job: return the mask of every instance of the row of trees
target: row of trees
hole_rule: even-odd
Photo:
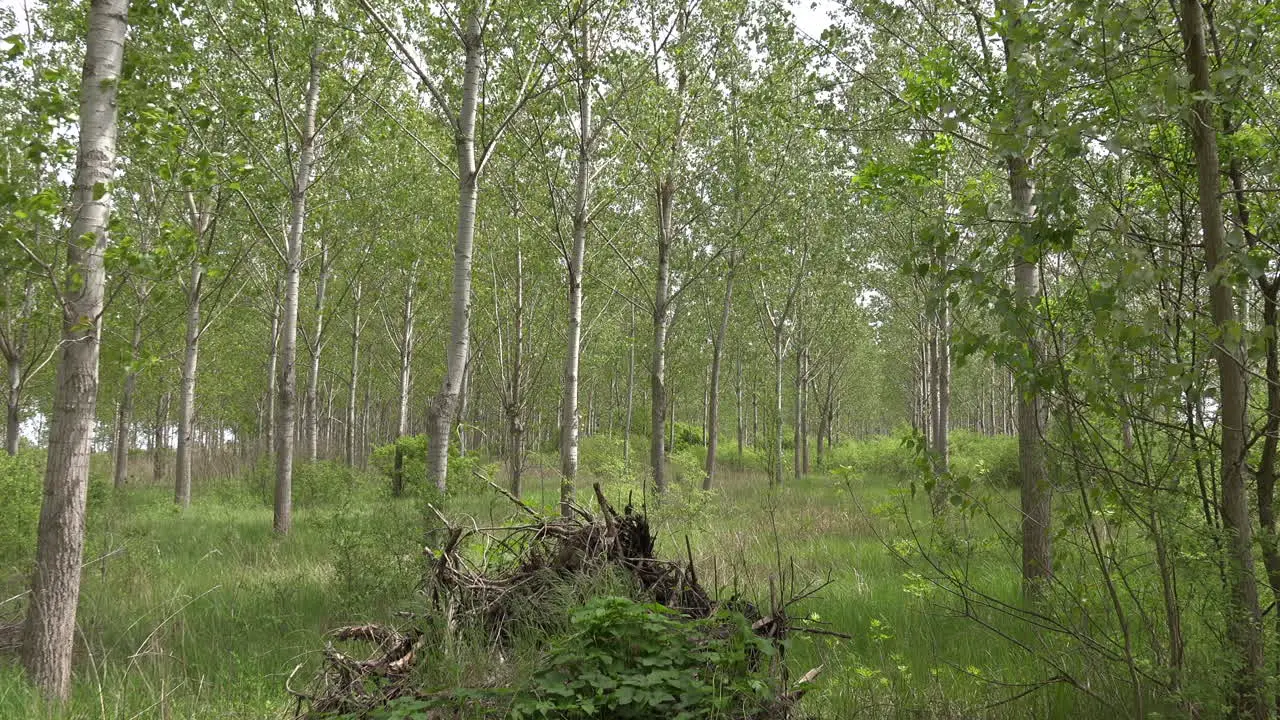
[[[1260,17],[1271,11],[1246,2],[1229,8],[849,1],[815,38],[798,28],[786,8],[754,1],[163,3],[134,8],[126,44],[126,1],[100,0],[6,18],[1,349],[8,369],[8,450],[15,451],[23,417],[49,417],[47,496],[24,653],[33,678],[55,696],[68,684],[89,455],[95,425],[111,437],[116,484],[128,481],[130,448],[150,446],[158,463],[172,433],[174,501],[185,506],[193,493],[193,456],[198,445],[271,453],[276,461],[275,529],[291,529],[291,480],[298,459],[339,458],[358,464],[373,444],[424,432],[429,438],[426,479],[447,490],[450,451],[481,450],[503,460],[517,494],[531,445],[556,447],[564,512],[574,500],[581,436],[619,434],[628,459],[647,463],[655,491],[668,486],[665,457],[676,421],[695,419],[708,443],[704,486],[717,482],[717,445],[727,436],[767,456],[771,484],[816,465],[839,437],[911,425],[926,439],[932,507],[940,517],[967,492],[949,466],[949,430],[1018,431],[1021,487],[1019,545],[1024,597],[1043,608],[1084,591],[1054,574],[1055,509],[1088,518],[1104,508],[1138,528],[1158,562],[1119,557],[1094,524],[1085,526],[1092,576],[1109,588],[1150,576],[1160,611],[1113,591],[1110,606],[1139,711],[1152,685],[1177,693],[1186,673],[1176,562],[1182,547],[1201,547],[1219,571],[1222,619],[1237,664],[1233,704],[1242,716],[1269,716],[1254,533],[1273,589],[1280,586],[1273,506],[1280,401],[1274,248],[1274,46]],[[633,458],[632,434],[649,438],[647,460]]]

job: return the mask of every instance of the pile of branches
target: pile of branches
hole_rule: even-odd
[[[686,558],[676,562],[655,557],[655,535],[645,514],[629,504],[619,514],[595,484],[596,514],[571,503],[572,516],[547,518],[502,488],[489,483],[519,508],[527,518],[527,523],[494,528],[451,524],[443,514],[432,508],[443,525],[439,548],[423,548],[427,561],[422,588],[431,605],[426,621],[441,624],[446,634],[482,630],[493,644],[507,643],[539,608],[549,607],[553,595],[585,578],[618,571],[635,584],[635,599],[659,603],[692,620],[710,618],[723,609],[744,614],[756,635],[780,644],[790,631],[814,632],[794,625],[787,609],[827,585],[808,586],[784,602],[777,600],[771,583],[770,613],[735,597],[722,603],[713,600],[699,579],[686,537]],[[288,681],[285,688],[297,699],[295,717],[361,716],[403,696],[421,697],[408,679],[426,636],[421,630],[400,631],[377,625],[359,625],[335,629],[324,652],[324,667],[307,692],[295,691]],[[785,717],[822,668],[814,668],[793,685],[762,718]],[[332,641],[359,642],[372,647],[372,654],[364,660],[338,650]]]

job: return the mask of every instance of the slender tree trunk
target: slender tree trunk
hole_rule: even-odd
[[[184,509],[191,504],[191,447],[194,429],[196,375],[198,370],[199,343],[201,332],[201,303],[204,269],[198,254],[192,261],[187,292],[187,310],[184,359],[181,371],[175,476],[175,503]]]
[[[429,412],[429,447],[427,467],[428,479],[441,493],[447,489],[448,454],[451,432],[451,423],[456,411],[469,353],[472,259],[477,201],[477,185],[475,147],[476,112],[483,50],[481,39],[481,5],[477,5],[467,18],[462,40],[465,51],[465,66],[462,84],[462,103],[458,118],[456,141],[459,183],[459,199],[452,282],[450,338],[442,387]]]
[[[158,396],[157,400],[156,413],[153,426],[152,446],[153,484],[160,484],[164,474],[164,458],[163,454],[166,444],[165,424],[167,423],[171,395],[168,391]]]
[[[352,292],[353,308],[351,368],[346,419],[346,462],[350,467],[355,467],[357,456],[357,391],[359,379],[359,370],[360,348],[362,283],[357,280]]]
[[[97,191],[112,182],[116,147],[116,99],[127,27],[128,0],[96,0],[89,8],[87,43],[80,94],[79,144],[71,204],[72,223],[67,236],[67,276],[63,286],[62,341],[55,383],[43,495],[29,605],[23,629],[22,660],[28,677],[46,697],[65,702],[70,692],[72,652],[82,564],[89,463],[98,387],[98,365],[105,278],[103,259],[108,243],[107,230],[111,213],[111,194]]]
[[[17,454],[19,445],[21,421],[21,396],[23,384],[23,356],[17,353],[6,358],[7,368],[6,440],[5,447],[8,454],[12,456]]]
[[[142,339],[142,319],[140,315],[134,319],[130,348],[130,359],[122,389],[116,424],[113,483],[116,488],[122,488],[127,481],[129,452],[131,437],[132,416],[138,373],[137,367]]]
[[[1206,271],[1211,280],[1210,305],[1212,320],[1222,336],[1213,338],[1212,351],[1218,370],[1220,393],[1219,421],[1221,428],[1221,516],[1227,536],[1227,561],[1231,606],[1228,616],[1228,635],[1240,658],[1235,714],[1243,718],[1270,718],[1270,708],[1265,699],[1264,643],[1261,631],[1261,613],[1253,567],[1252,533],[1245,469],[1247,454],[1248,417],[1246,359],[1240,338],[1231,334],[1237,322],[1234,292],[1230,279],[1220,270],[1228,251],[1221,199],[1221,172],[1210,65],[1206,47],[1204,18],[1199,0],[1181,0],[1181,24],[1191,96],[1190,130],[1197,168],[1198,190]]]
[[[794,389],[793,422],[793,466],[792,470],[795,481],[802,479],[803,467],[803,453],[802,448],[804,441],[803,433],[804,415],[803,360],[803,341],[800,337],[796,343]]]
[[[29,322],[36,310],[36,280],[31,276],[24,285],[23,298],[16,328],[11,325],[8,332],[0,335],[0,352],[5,358],[7,369],[6,437],[5,448],[10,457],[17,454],[20,439],[22,393],[27,381],[25,364],[29,329]]]
[[[783,441],[783,349],[782,328],[780,323],[775,333],[774,352],[775,385],[774,390],[774,413],[775,431],[773,441],[774,459],[772,485],[780,486],[784,483]]]
[[[743,452],[745,437],[744,409],[743,403],[742,361],[740,353],[735,359],[735,394],[737,459],[740,469],[743,462]]]
[[[280,317],[282,284],[277,280],[272,301],[271,328],[269,340],[267,372],[268,384],[267,396],[265,401],[264,444],[265,452],[269,454],[274,451],[274,434],[276,418],[277,369],[280,343]]]
[[[1026,378],[1019,384],[1016,405],[1021,494],[1023,582],[1024,595],[1030,599],[1040,598],[1047,580],[1052,576],[1051,523],[1052,491],[1047,472],[1042,436],[1043,406],[1034,379]],[[1039,279],[1038,262],[1028,260],[1022,246],[1034,245],[1032,236],[1036,209],[1033,203],[1034,189],[1025,148],[1019,148],[1008,155],[1007,166],[1012,208],[1019,222],[1015,244],[1011,251],[1015,255],[1014,274],[1014,291],[1026,325],[1024,342],[1032,362],[1037,368],[1043,359],[1035,319]],[[1031,91],[1024,76],[1023,57],[1026,47],[1023,24],[1024,0],[1001,0],[1006,4],[1003,11],[1009,20],[1005,36],[1007,90],[1012,106],[1011,135],[1021,139],[1032,120]]]
[[[399,371],[396,434],[392,492],[395,497],[403,496],[404,488],[403,463],[403,449],[400,440],[409,433],[409,409],[412,359],[415,340],[415,311],[414,307],[417,263],[415,259],[406,280],[404,298],[402,306],[402,330],[399,346]]]
[[[522,496],[522,475],[524,460],[524,435],[525,434],[523,384],[524,312],[524,292],[523,261],[519,230],[517,231],[516,276],[516,290],[514,316],[514,331],[511,373],[507,393],[507,405],[505,409],[508,425],[508,470],[511,491],[517,498]]]
[[[630,447],[632,430],[634,403],[635,369],[635,308],[633,304],[630,309],[630,318],[627,360],[627,382],[623,446],[623,460],[626,467],[630,467]]]
[[[950,345],[950,315],[944,296],[936,313],[937,320],[934,338],[935,355],[933,368],[935,403],[932,444],[932,457],[935,487],[932,496],[932,509],[935,516],[945,510],[949,489],[943,481],[949,471],[949,436],[951,392],[950,387],[951,374]]]
[[[1275,489],[1277,477],[1277,461],[1280,448],[1280,352],[1278,348],[1277,333],[1280,328],[1278,321],[1277,298],[1280,293],[1280,279],[1264,280],[1260,283],[1263,297],[1263,334],[1265,338],[1267,397],[1262,453],[1259,460],[1256,487],[1262,556],[1274,602],[1280,605],[1280,542],[1277,538],[1277,525],[1275,507]],[[1280,637],[1280,615],[1274,622],[1274,632]],[[1280,706],[1280,696],[1275,701]]]
[[[666,363],[666,347],[670,318],[668,305],[669,301],[670,250],[674,234],[673,218],[675,189],[673,179],[667,178],[659,185],[657,193],[659,212],[659,230],[656,284],[653,312],[653,341],[650,370],[651,396],[651,420],[650,457],[655,492],[664,493],[667,485],[664,445],[667,406],[665,369]]]
[[[575,54],[578,67],[578,154],[576,170],[572,241],[567,267],[568,294],[567,343],[562,402],[560,462],[561,468],[561,515],[566,518],[572,517],[571,504],[574,498],[579,454],[579,374],[583,301],[582,275],[584,271],[586,234],[589,221],[588,213],[591,198],[592,146],[591,129],[592,117],[591,40],[586,13],[580,19],[580,47]]]
[[[320,420],[318,387],[321,357],[324,345],[325,311],[327,284],[330,268],[328,244],[322,241],[320,248],[320,272],[316,283],[315,322],[313,333],[308,343],[310,365],[305,399],[303,436],[306,445],[307,459],[313,462],[317,459],[320,428]]]
[[[291,216],[286,242],[286,252],[279,388],[279,413],[276,434],[276,478],[273,527],[277,533],[286,534],[290,531],[292,518],[292,477],[295,446],[296,412],[296,360],[298,311],[306,209],[306,195],[310,185],[314,158],[321,73],[320,59],[321,45],[317,39],[313,45],[310,60],[310,72],[304,104],[304,115],[298,157],[298,165],[291,194]]]
[[[708,394],[707,429],[707,447],[706,472],[703,484],[703,490],[710,490],[714,485],[714,479],[719,440],[720,385],[722,356],[731,312],[733,287],[736,264],[735,258],[731,256],[728,265],[728,271],[725,282],[725,291],[720,322],[714,342]],[[738,451],[741,458],[741,389],[739,364],[738,401],[739,410],[738,419]]]

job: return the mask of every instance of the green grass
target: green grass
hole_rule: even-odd
[[[122,547],[126,551],[90,566],[85,573],[79,620],[74,697],[62,716],[41,706],[25,683],[15,657],[0,656],[0,718],[255,718],[287,716],[292,707],[284,688],[285,677],[301,662],[300,681],[316,669],[326,630],[345,623],[391,620],[396,610],[423,607],[413,590],[421,565],[421,500],[389,498],[383,479],[324,465],[304,472],[292,535],[275,537],[261,477],[206,481],[186,513],[173,509],[168,488],[133,486],[120,493],[99,488],[92,508],[88,559]],[[826,672],[801,706],[809,716],[826,718],[1095,717],[1102,707],[1063,684],[1050,685],[1015,702],[1001,703],[1050,673],[1026,652],[953,612],[956,604],[911,573],[924,567],[904,542],[910,535],[902,510],[928,535],[930,525],[924,497],[912,499],[897,480],[862,476],[846,482],[818,474],[771,491],[760,471],[724,469],[711,495],[681,485],[650,509],[664,557],[683,557],[687,535],[705,583],[767,605],[770,579],[789,588],[829,578],[830,584],[798,609],[852,639],[797,634],[786,657],[794,677],[821,663]],[[954,520],[946,536],[975,539],[967,551],[970,576],[994,595],[1015,603],[1019,588],[1016,561],[995,537],[991,519]],[[449,515],[490,525],[514,517],[511,503],[495,493],[477,489],[449,500]],[[554,509],[558,483],[535,473],[526,483],[528,503]],[[633,480],[612,479],[603,483],[614,504],[641,500],[641,487]],[[1058,649],[1026,626],[1002,627],[1002,631],[1049,654]],[[0,607],[0,622],[20,620],[20,601]],[[443,669],[438,675],[466,682],[467,671]],[[1087,657],[1070,668],[1090,678]],[[22,586],[22,578],[9,578],[0,590]],[[992,488],[990,493],[1015,498],[1008,489]],[[908,551],[909,565],[889,547]]]

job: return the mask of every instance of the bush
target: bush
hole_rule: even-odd
[[[830,464],[834,467],[849,467],[857,477],[885,478],[897,481],[907,481],[917,476],[919,469],[914,450],[908,442],[909,437],[904,433],[894,436],[885,436],[846,443],[834,448],[830,454]]]
[[[887,478],[901,483],[920,478],[926,467],[909,430],[904,429],[894,436],[884,436],[842,444],[831,452],[830,463],[832,467],[849,467],[857,477]],[[996,487],[1016,486],[1018,482],[1018,453],[1016,436],[992,436],[961,430],[951,432],[950,467],[952,474],[984,482]]]
[[[674,447],[668,448],[673,452],[692,447],[705,447],[702,435],[703,432],[701,426],[695,426],[691,424],[682,422],[676,422],[674,426]]]
[[[403,436],[392,443],[374,448],[370,458],[373,468],[388,479],[393,479],[396,449],[399,445],[402,455],[402,469],[405,488],[412,495],[425,484],[428,435]],[[459,456],[451,447],[449,455],[447,478],[451,493],[464,493],[484,487],[484,481],[476,477],[477,473],[489,479],[495,479],[498,471],[498,464],[487,462],[474,453]]]
[[[575,720],[610,718],[641,720],[658,717],[711,718],[759,707],[769,694],[767,681],[759,672],[757,658],[773,653],[772,646],[752,633],[748,622],[739,614],[722,613],[708,620],[691,621],[658,604],[640,604],[620,597],[597,597],[571,614],[571,634],[556,644],[511,712],[512,717]]]
[[[0,557],[6,566],[0,569],[5,574],[11,571],[17,573],[25,570],[22,566],[32,558],[34,548],[42,497],[44,455],[41,451],[26,449],[13,456],[0,452],[0,496],[3,500],[4,510],[0,515]]]
[[[1019,483],[1019,464],[1017,437],[1001,435],[990,436],[968,431],[952,431],[951,436],[951,468],[954,475],[965,475],[997,487],[1016,487]]]

